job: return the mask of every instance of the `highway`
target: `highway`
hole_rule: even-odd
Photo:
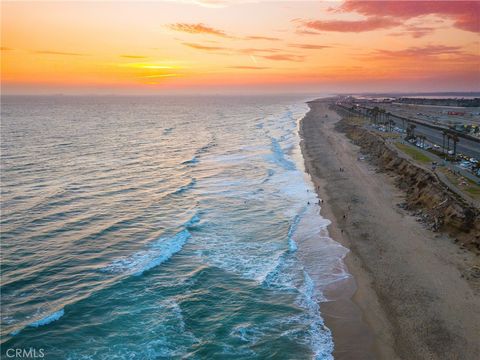
[[[460,139],[457,143],[457,152],[480,160],[480,142],[476,142],[472,140],[464,138],[458,138]],[[416,135],[422,135],[426,137],[427,141],[442,146],[443,138],[442,131],[416,123],[416,127],[414,131]],[[402,120],[394,115],[390,115],[390,119],[394,121],[397,127],[402,127]],[[450,140],[450,148],[452,149],[454,144]],[[405,124],[406,127],[406,121]]]
[[[416,135],[423,135],[431,143],[439,145],[441,148],[443,141],[443,137],[442,132],[447,129],[432,124],[422,125],[422,121],[411,119],[390,113],[389,119],[395,122],[395,126],[402,128],[403,126],[407,127],[407,121],[417,125],[414,131]],[[462,133],[457,133],[459,140],[457,143],[457,152],[476,159],[480,161],[480,139],[476,141],[467,138]],[[366,109],[371,109],[371,107],[360,106],[359,110],[365,112]],[[450,140],[450,149],[453,149],[453,142]]]

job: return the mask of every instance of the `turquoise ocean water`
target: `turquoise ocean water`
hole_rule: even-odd
[[[346,276],[341,262],[346,250],[328,237],[326,220],[319,216],[318,200],[304,168],[299,146],[298,123],[308,109],[304,98],[296,97],[6,97],[2,99],[1,144],[2,360],[8,349],[33,349],[48,359],[329,359],[334,345],[329,329],[325,327],[318,303],[325,300],[322,290],[329,284]],[[313,255],[301,245],[312,241],[320,245]]]

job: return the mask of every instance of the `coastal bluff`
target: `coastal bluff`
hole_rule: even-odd
[[[342,318],[340,325],[334,301],[319,306],[333,335],[336,346],[334,353],[336,359],[368,358],[421,360],[426,359],[475,359],[480,351],[478,336],[480,332],[480,289],[478,244],[479,224],[479,210],[443,186],[433,173],[398,155],[385,140],[371,132],[359,121],[342,116],[335,111],[335,99],[329,98],[308,102],[310,109],[301,122],[300,129],[305,166],[314,183],[321,202],[321,215],[332,221],[328,229],[331,237],[349,249],[345,262],[356,283],[356,290],[351,298],[362,313],[362,318],[371,332],[373,340],[372,350],[373,356],[367,355],[368,349],[358,355],[359,344],[346,335],[358,323],[356,319]],[[340,283],[334,292],[341,293]]]
[[[352,140],[354,144],[358,145],[362,154],[367,155],[367,159],[381,171],[386,172],[395,177],[395,185],[406,193],[405,202],[399,205],[403,208],[412,212],[429,229],[435,232],[445,232],[451,236],[458,245],[467,248],[480,256],[480,210],[476,207],[451,190],[440,181],[435,173],[413,163],[407,158],[399,156],[397,152],[393,150],[383,138],[346,118],[342,118],[335,126],[335,129],[346,134],[348,138]]]

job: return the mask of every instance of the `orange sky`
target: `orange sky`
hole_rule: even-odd
[[[187,0],[183,1],[76,2],[68,1],[45,2],[2,1],[1,27],[2,57],[1,63],[2,93],[133,93],[224,92],[400,91],[421,91],[480,90],[480,2],[442,1],[419,2],[415,1],[328,1],[258,1]]]

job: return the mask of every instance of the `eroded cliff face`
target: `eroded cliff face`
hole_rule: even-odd
[[[345,133],[356,145],[360,146],[362,152],[372,164],[376,165],[380,171],[384,171],[394,175],[396,185],[406,193],[406,201],[398,206],[411,211],[422,222],[433,231],[447,232],[461,247],[465,247],[480,255],[480,211],[451,190],[437,178],[435,174],[414,164],[410,161],[401,157],[386,145],[384,139],[358,125],[353,124],[347,119],[343,119],[335,125],[337,130]]]

